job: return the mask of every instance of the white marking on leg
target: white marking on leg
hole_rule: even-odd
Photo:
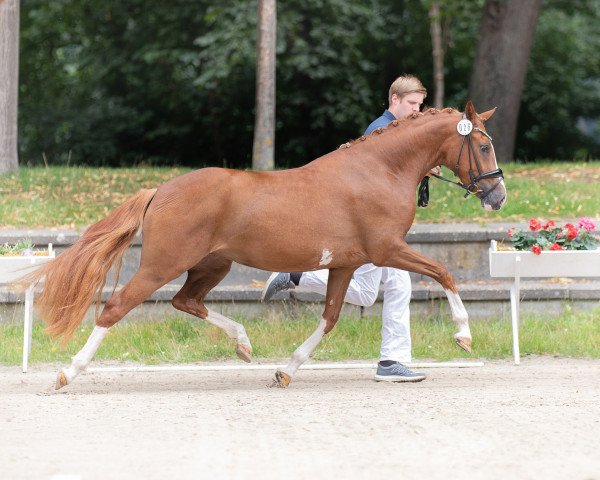
[[[333,259],[332,254],[328,249],[323,249],[322,256],[320,260],[319,265],[320,266],[328,265],[332,260]]]
[[[251,347],[251,344],[246,332],[244,326],[223,315],[211,310],[208,310],[208,314],[206,321],[224,330],[228,337],[234,339],[239,343],[247,345]]]
[[[86,369],[106,335],[108,331],[108,328],[104,327],[95,326],[91,334],[83,348],[72,358],[72,363],[67,369],[63,369],[63,372],[67,379],[68,383],[69,383],[80,373]]]
[[[456,324],[459,330],[455,335],[455,337],[463,337],[471,339],[471,335],[468,320],[468,314],[458,294],[453,292],[449,289],[445,289],[451,310],[454,323]]]
[[[319,325],[312,335],[294,351],[290,362],[282,371],[291,376],[293,376],[297,370],[310,356],[323,337],[326,324],[325,319],[321,319]]]

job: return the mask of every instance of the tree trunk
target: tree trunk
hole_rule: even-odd
[[[540,8],[541,0],[486,0],[483,11],[478,42],[469,91],[470,98],[479,112],[497,106],[498,110],[490,122],[488,130],[494,138],[494,144],[497,160],[501,162],[511,161],[514,152],[517,122],[522,94],[532,42]]]
[[[0,0],[0,173],[18,169],[17,140],[17,121],[18,87],[19,34],[19,0]]]
[[[256,81],[256,109],[252,165],[255,170],[272,170],[274,166],[275,105],[275,60],[276,38],[276,0],[258,0],[258,35]]]
[[[432,43],[433,65],[434,91],[434,108],[443,108],[444,100],[444,52],[442,36],[442,31],[440,19],[440,11],[439,2],[434,0],[431,4],[429,12],[430,22],[430,30]]]

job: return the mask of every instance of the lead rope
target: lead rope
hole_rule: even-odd
[[[427,207],[429,202],[429,177],[425,176],[420,183],[418,190],[418,207]]]
[[[427,207],[429,202],[429,176],[425,176],[420,183],[418,189],[418,199],[417,203],[419,207]],[[429,174],[438,179],[457,186],[465,190],[466,192],[464,198],[473,193],[466,187],[461,183],[450,180],[440,175],[434,174]]]
[[[418,198],[417,205],[424,208],[428,206],[429,200],[429,176],[425,176],[420,183],[418,189]],[[430,175],[440,180],[450,183],[459,187],[466,190],[465,198],[471,193],[468,188],[461,183],[450,180],[440,175],[434,174],[433,173]],[[465,142],[465,137],[463,136],[459,153],[456,165],[454,169],[456,175],[462,152]],[[470,151],[469,144],[468,146]]]

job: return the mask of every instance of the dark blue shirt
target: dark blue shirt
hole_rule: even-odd
[[[364,133],[364,135],[368,135],[378,128],[383,128],[397,118],[393,115],[390,111],[386,109],[381,116],[374,120],[367,128]]]

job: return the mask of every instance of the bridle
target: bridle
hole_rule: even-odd
[[[466,186],[460,182],[455,182],[437,174],[432,174],[435,178],[454,184],[467,191],[463,198],[467,198],[470,194],[483,193],[478,197],[482,200],[486,198],[503,180],[503,171],[499,168],[483,173],[472,142],[471,133],[470,132],[462,136],[462,140],[456,164],[453,170],[454,175],[458,177],[458,169],[461,161],[462,153],[465,143],[467,144],[469,164],[469,173],[470,183]],[[500,180],[493,185],[490,189],[486,191],[480,188],[477,184],[478,181],[492,178],[499,178]],[[492,140],[491,136],[484,131],[474,126],[471,131],[478,131],[489,139],[491,144]],[[462,119],[466,119],[465,113],[462,113]]]

